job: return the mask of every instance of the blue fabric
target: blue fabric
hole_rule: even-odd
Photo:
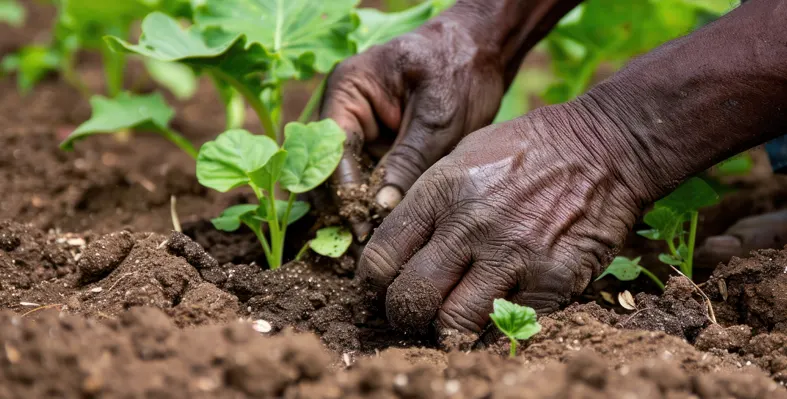
[[[785,135],[768,142],[765,146],[768,156],[774,172],[779,173],[787,173],[787,135]]]

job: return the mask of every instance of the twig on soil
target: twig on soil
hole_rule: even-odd
[[[65,306],[64,304],[52,304],[48,305],[40,306],[25,313],[20,316],[22,318],[27,316],[35,312],[56,307],[61,307],[61,308]]]
[[[167,245],[169,240],[167,240],[169,239],[165,240],[157,246],[157,250],[158,248],[159,250],[163,248]]]
[[[176,207],[176,198],[173,194],[171,197],[171,216],[174,230],[178,232],[182,232],[182,230],[180,222],[177,214]]]
[[[628,323],[638,315],[643,312],[654,309],[655,308],[644,308],[638,310],[630,316],[630,317],[620,324],[621,327],[626,325]]]
[[[718,324],[716,320],[714,311],[710,300],[708,296],[704,293],[700,287],[696,284],[688,277],[678,269],[671,265],[670,266],[673,270],[688,280],[695,288],[704,299],[706,303],[707,309],[708,307],[709,317],[710,321],[714,324]]]
[[[132,274],[133,273],[126,273],[120,277],[111,285],[107,291],[107,293],[111,292],[114,287],[123,279],[128,276]]]

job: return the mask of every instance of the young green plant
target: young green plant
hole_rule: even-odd
[[[286,125],[284,142],[281,149],[271,137],[252,134],[245,130],[237,129],[227,131],[218,136],[216,140],[205,143],[200,150],[197,160],[197,178],[202,185],[224,193],[240,186],[250,186],[258,200],[258,204],[238,205],[226,209],[213,223],[216,228],[226,231],[235,231],[243,224],[249,227],[257,236],[262,246],[270,269],[276,269],[281,265],[287,227],[308,213],[310,204],[296,200],[296,194],[308,192],[324,182],[333,172],[340,160],[346,135],[333,120],[327,119],[322,121],[305,124],[294,122]],[[330,228],[329,232],[318,232],[317,247],[321,244],[330,249],[330,254],[336,256],[343,254],[353,239],[348,232],[338,228]],[[274,199],[277,184],[289,193],[287,201]],[[263,225],[268,226],[269,238],[264,237]]]
[[[535,310],[529,307],[515,304],[504,299],[494,299],[493,306],[495,312],[490,314],[490,318],[498,329],[510,339],[510,350],[509,354],[510,358],[515,358],[518,344],[518,340],[525,340],[530,338],[541,330],[541,326],[538,322]]]
[[[682,273],[692,279],[694,248],[695,250],[697,228],[699,217],[699,209],[716,204],[719,200],[719,196],[708,183],[699,178],[693,177],[685,182],[669,195],[656,202],[652,210],[644,216],[644,221],[652,229],[637,231],[638,234],[652,240],[665,241],[670,252],[660,254],[659,259],[662,263],[679,267]],[[686,223],[690,224],[688,230],[684,230]]]
[[[663,291],[665,287],[662,281],[654,274],[639,264],[641,257],[638,257],[633,260],[625,257],[616,257],[612,262],[596,280],[597,281],[608,275],[612,275],[621,281],[630,281],[634,280],[640,276],[640,274],[644,274],[654,282]]]

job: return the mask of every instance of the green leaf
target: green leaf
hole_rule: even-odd
[[[263,167],[278,150],[275,141],[266,136],[254,135],[245,130],[239,129],[233,129],[220,134],[216,140],[205,143],[200,149],[197,161],[197,177],[200,183],[205,186],[221,192],[225,192],[250,182],[249,174]]]
[[[91,0],[61,0],[61,12],[58,22],[67,33],[76,37],[82,47],[99,49],[103,46],[102,37],[109,34],[125,38],[129,33],[132,23],[140,19],[153,10],[150,5],[138,0],[111,1]]]
[[[616,257],[613,261],[607,268],[596,280],[597,281],[610,274],[614,276],[621,281],[628,281],[635,280],[640,275],[642,268],[639,264],[640,259],[642,258],[638,257],[632,260],[625,257]]]
[[[249,173],[249,176],[252,182],[259,187],[267,190],[280,179],[285,162],[287,158],[287,151],[283,150],[278,150],[263,167]]]
[[[61,61],[61,57],[59,53],[49,47],[33,45],[22,48],[18,53],[8,55],[1,60],[0,68],[4,74],[15,72],[17,73],[17,84],[18,88],[21,93],[29,93],[35,85],[49,74],[58,70]]]
[[[494,313],[490,314],[492,320],[499,330],[512,339],[521,340],[525,340],[531,337],[540,331],[541,327],[537,320],[537,316],[535,310],[529,307],[518,305],[510,302],[504,299],[495,299],[493,303],[494,309]]]
[[[348,38],[349,33],[355,29],[358,23],[351,12],[359,0],[338,0],[324,1],[302,0],[205,0],[198,2],[195,8],[195,18],[197,23],[202,26],[218,27],[227,32],[245,35],[250,43],[257,43],[263,46],[274,61],[273,74],[280,79],[308,77],[315,71],[326,73],[339,61],[355,53],[355,48]]]
[[[353,239],[352,233],[348,229],[341,227],[335,226],[321,229],[317,231],[316,238],[312,239],[309,243],[310,248],[318,254],[334,258],[338,258],[345,253],[351,244]]]
[[[350,38],[355,44],[359,53],[364,51],[372,46],[385,43],[397,36],[412,31],[428,20],[433,15],[434,9],[433,1],[427,1],[423,3],[400,12],[390,13],[385,13],[373,8],[363,9],[356,10],[356,12],[360,20],[360,24],[357,29],[350,34]]]
[[[643,221],[651,227],[658,233],[653,235],[659,238],[653,238],[651,239],[664,240],[672,240],[678,232],[679,228],[682,224],[683,220],[682,214],[678,214],[671,208],[656,205],[651,211],[647,213],[643,219]]]
[[[293,193],[303,193],[313,189],[325,181],[331,174],[337,166],[341,158],[346,135],[340,127],[331,119],[327,119],[317,122],[313,122],[306,125],[295,122],[285,125],[285,137],[284,148],[288,154],[281,176],[280,183],[287,190]]]
[[[649,239],[658,241],[663,240],[658,230],[656,229],[651,229],[647,230],[643,230],[637,231],[637,234],[644,237]]]
[[[672,209],[676,213],[681,215],[687,212],[695,211],[701,208],[716,204],[719,200],[719,196],[708,183],[701,179],[696,177],[692,177],[682,184],[670,194],[655,203],[655,205]]]
[[[134,45],[118,37],[109,36],[104,39],[113,50],[135,53],[161,61],[182,61],[191,59],[210,58],[221,55],[228,51],[232,45],[241,39],[241,35],[228,33],[217,30],[201,30],[197,25],[186,29],[180,26],[176,20],[160,12],[153,12],[144,18],[141,26],[142,34],[138,44]]]
[[[310,208],[309,203],[301,201],[294,201],[287,224],[290,225],[302,218],[309,212]],[[267,222],[268,208],[268,198],[265,197],[260,200],[260,204],[257,210],[256,217],[260,221]],[[275,204],[277,215],[277,221],[282,222],[287,206],[288,201],[279,200],[275,200]]]
[[[724,161],[717,165],[717,172],[723,176],[742,176],[750,173],[754,165],[753,160],[748,152],[745,152],[732,157],[725,161]]]
[[[14,27],[20,27],[24,23],[26,15],[26,9],[15,0],[0,0],[0,23],[6,23]]]
[[[675,266],[679,266],[682,264],[682,260],[670,254],[662,253],[658,256],[659,261],[666,264]]]
[[[191,98],[196,92],[198,83],[194,71],[189,67],[185,65],[173,62],[160,61],[152,58],[144,58],[144,64],[148,72],[152,79],[172,92],[178,99],[183,100]]]
[[[101,96],[94,96],[90,101],[92,109],[92,115],[90,119],[81,125],[64,140],[60,146],[67,150],[73,148],[73,143],[78,140],[95,134],[112,133],[127,129],[135,129],[162,133],[166,128],[174,113],[173,109],[168,106],[162,96],[158,93],[137,96],[127,93],[121,93],[118,97],[111,99]]]
[[[688,259],[688,246],[685,244],[681,243],[676,250],[682,262]]]
[[[242,204],[229,207],[222,212],[219,217],[212,219],[211,222],[216,229],[229,232],[236,231],[240,226],[243,221],[243,217],[249,214],[255,213],[258,207],[259,206],[250,204]]]

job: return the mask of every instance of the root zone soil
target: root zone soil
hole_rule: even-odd
[[[29,96],[21,97],[8,79],[0,83],[0,186],[5,194],[0,206],[0,398],[168,397],[405,398],[501,398],[614,397],[787,398],[787,250],[765,250],[718,267],[702,287],[713,303],[718,324],[710,322],[705,302],[685,279],[673,278],[662,296],[647,286],[630,286],[636,294],[637,311],[609,310],[595,303],[599,291],[617,292],[615,283],[604,281],[594,285],[578,303],[540,320],[544,330],[522,346],[516,359],[509,359],[506,340],[491,340],[470,351],[442,351],[427,337],[406,336],[391,329],[354,278],[354,257],[332,260],[313,256],[272,271],[263,270],[260,246],[251,232],[228,234],[215,231],[207,220],[229,205],[248,201],[247,195],[218,195],[198,186],[190,159],[155,136],[136,135],[129,144],[107,137],[85,141],[71,154],[56,148],[63,134],[88,116],[88,107],[71,88],[55,80],[46,81]],[[740,192],[706,213],[702,232],[717,233],[747,214],[775,209],[787,203],[787,184],[767,179],[742,185]],[[223,128],[221,118],[205,120],[204,116],[222,114],[215,95],[205,86],[191,101],[179,105],[175,126],[196,142],[208,140]],[[185,234],[170,233],[169,198],[175,195]],[[625,252],[657,255],[647,242],[632,239]],[[8,52],[27,38],[7,36],[0,28],[0,50]],[[357,209],[337,211],[368,216],[368,193],[360,193]],[[314,220],[325,215],[316,215],[291,230],[305,234]],[[89,62],[81,67],[90,82],[96,67]]]

